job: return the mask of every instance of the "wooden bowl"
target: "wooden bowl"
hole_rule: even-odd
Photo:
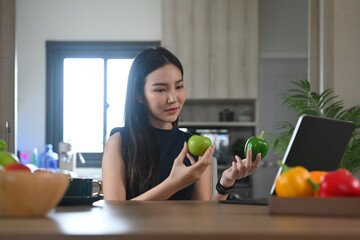
[[[43,171],[38,171],[34,173],[22,171],[0,171],[0,217],[40,217],[45,216],[45,214],[59,203],[68,187],[69,183],[69,179],[68,175]]]

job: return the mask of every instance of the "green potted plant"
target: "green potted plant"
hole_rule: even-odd
[[[341,160],[339,168],[344,168],[355,174],[360,170],[360,105],[346,109],[343,104],[343,101],[337,99],[340,96],[334,96],[332,89],[327,89],[320,94],[315,92],[311,91],[310,84],[307,80],[301,80],[299,81],[292,81],[296,88],[288,90],[282,96],[283,104],[287,105],[288,109],[295,111],[299,117],[304,114],[343,120],[354,122],[357,126],[351,138],[344,154]],[[289,122],[279,122],[275,127],[281,131],[278,135],[273,133],[270,135],[273,146],[276,155],[283,156],[288,145],[294,129],[294,125]]]

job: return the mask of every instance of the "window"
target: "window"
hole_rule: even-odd
[[[123,125],[123,115],[128,74],[134,57],[143,49],[153,46],[158,46],[160,42],[56,42],[48,41],[47,46],[47,59],[46,130],[46,142],[54,145],[54,151],[58,151],[58,143],[62,141],[69,142],[73,145],[77,152],[81,152],[86,161],[86,165],[81,165],[78,160],[78,166],[85,167],[100,167],[104,146],[112,128]]]

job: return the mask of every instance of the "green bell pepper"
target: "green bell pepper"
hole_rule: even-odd
[[[254,136],[248,139],[245,145],[245,149],[244,150],[245,156],[247,155],[247,151],[250,147],[252,150],[252,161],[255,161],[256,157],[258,153],[261,153],[261,158],[263,159],[266,155],[268,151],[269,147],[269,145],[267,141],[263,138],[264,132],[263,130],[260,135],[258,137]]]

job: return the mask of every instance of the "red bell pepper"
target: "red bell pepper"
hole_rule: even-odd
[[[360,181],[352,175],[348,170],[344,169],[339,169],[335,171],[330,172],[323,176],[323,178],[320,184],[319,197],[345,197],[360,196]]]

